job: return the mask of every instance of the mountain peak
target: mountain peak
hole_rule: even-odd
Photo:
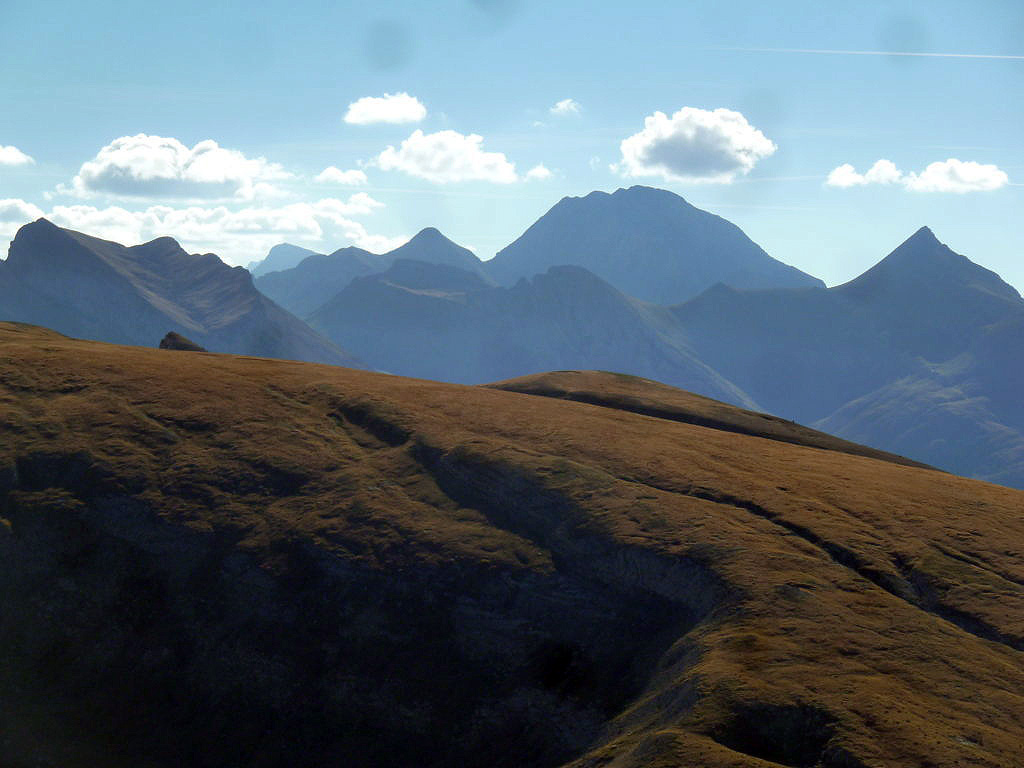
[[[939,240],[928,226],[923,226],[877,264],[858,277],[836,289],[850,296],[865,298],[883,292],[912,290],[918,292],[927,286],[947,292],[968,287],[1018,302],[1020,297],[1016,290],[1003,281],[997,274],[975,263],[965,256],[957,253]]]
[[[775,260],[733,224],[716,215],[697,208],[672,191],[637,185],[607,193],[598,190],[583,197],[564,198],[487,264],[489,273],[503,285],[513,285],[520,278],[545,272],[549,267],[564,264],[581,265],[628,295],[653,303],[671,305],[686,301],[720,281],[742,289],[812,286],[823,286],[821,281]]]
[[[407,244],[418,243],[439,243],[457,245],[435,227],[426,227],[419,231],[416,235],[411,238]]]
[[[288,243],[281,243],[272,247],[264,259],[251,262],[248,266],[249,271],[256,277],[275,271],[282,271],[296,266],[309,256],[316,254],[316,252],[307,248]]]

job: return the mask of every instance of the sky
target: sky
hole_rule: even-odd
[[[0,0],[0,254],[19,226],[42,215],[73,229],[131,244],[170,234],[193,252],[214,252],[233,265],[259,260],[276,242],[292,242],[324,253],[351,244],[382,253],[430,225],[487,259],[513,240],[562,197],[640,184],[666,188],[738,225],[771,255],[836,285],[850,279],[883,257],[924,224],[941,240],[1024,290],[1024,6],[1019,0],[847,2],[602,2],[598,0],[443,0],[392,2],[179,0],[175,5],[87,0]]]

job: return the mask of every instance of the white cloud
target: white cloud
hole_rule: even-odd
[[[6,146],[0,145],[0,166],[4,165],[11,166],[34,164],[34,159],[14,146]]]
[[[826,181],[826,185],[844,188],[855,186],[861,186],[872,183],[886,185],[900,183],[903,179],[903,175],[893,162],[885,159],[880,159],[864,174],[859,174],[851,164],[844,164],[834,169],[829,175]]]
[[[549,109],[550,114],[558,116],[566,116],[579,113],[581,109],[580,103],[571,98],[567,98],[558,102]]]
[[[831,171],[825,182],[827,186],[846,188],[871,184],[898,185],[912,191],[965,193],[975,191],[987,191],[997,189],[1009,183],[1008,175],[995,165],[966,161],[951,158],[946,160],[929,164],[921,173],[903,172],[891,161],[883,159],[876,162],[865,174],[859,174],[851,164],[842,164]]]
[[[611,169],[629,177],[656,176],[673,181],[730,183],[736,176],[748,173],[758,161],[773,154],[778,147],[761,132],[751,125],[741,113],[722,108],[711,111],[685,106],[670,117],[659,111],[645,118],[643,130],[623,140],[620,146],[623,159]]]
[[[424,105],[416,98],[404,92],[393,94],[385,94],[381,97],[363,97],[349,104],[344,120],[348,124],[364,125],[378,123],[398,124],[420,122],[426,117],[427,111]]]
[[[907,188],[914,191],[963,193],[975,191],[987,191],[997,189],[1009,183],[1008,175],[995,165],[966,161],[951,158],[944,161],[931,163],[919,174],[910,174],[906,183]]]
[[[93,159],[83,164],[69,187],[60,187],[58,191],[84,197],[101,194],[125,198],[223,200],[231,199],[249,200],[259,196],[274,195],[277,191],[272,182],[292,177],[278,164],[269,162],[263,157],[249,158],[239,151],[221,147],[213,140],[201,141],[191,148],[174,138],[140,134],[120,137],[101,149]]]
[[[406,241],[408,237],[392,237],[371,233],[363,223],[352,218],[370,213],[383,205],[365,193],[355,193],[346,200],[327,198],[312,202],[233,209],[223,205],[176,207],[156,204],[141,210],[130,210],[120,206],[98,207],[82,204],[54,207],[47,213],[33,205],[20,200],[0,200],[0,234],[11,237],[20,226],[44,215],[57,225],[130,245],[166,235],[173,236],[189,251],[214,252],[230,264],[246,264],[283,240],[316,243],[326,242],[331,249],[343,244],[351,244],[376,252],[387,251]]]
[[[532,167],[525,175],[526,180],[544,180],[549,178],[552,176],[552,172],[542,163]]]
[[[396,170],[437,183],[472,181],[484,181],[496,183],[512,183],[519,180],[514,165],[503,153],[483,151],[483,138],[475,134],[465,135],[452,130],[444,130],[427,135],[417,128],[397,149],[389,145],[373,162],[383,170]]]
[[[358,169],[342,170],[334,166],[329,166],[314,178],[316,182],[355,186],[366,184],[368,180],[366,175],[363,171]]]

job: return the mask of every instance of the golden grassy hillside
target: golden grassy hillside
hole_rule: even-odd
[[[1024,493],[915,466],[649,382],[602,375],[557,374],[539,388],[586,391],[591,402],[437,383],[312,364],[78,342],[35,327],[0,324],[0,747],[12,766],[326,765],[465,766],[919,768],[923,766],[1020,766],[1024,757]],[[687,409],[714,419],[678,418]]]

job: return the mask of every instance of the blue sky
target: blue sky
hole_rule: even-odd
[[[537,2],[533,0],[436,0],[432,2],[184,2],[165,4],[0,1],[0,247],[27,218],[45,214],[61,224],[122,241],[171,234],[192,250],[215,251],[234,264],[257,259],[274,243],[286,240],[324,251],[353,243],[380,250],[432,225],[487,258],[518,235],[561,197],[639,183],[663,187],[735,222],[772,255],[834,283],[850,280],[925,223],[945,242],[1024,289],[1024,148],[1024,4],[1017,0],[969,2]],[[410,122],[345,122],[351,103],[407,93],[426,113],[371,102],[368,117],[406,117]],[[983,55],[997,58],[796,52],[809,50]],[[362,172],[316,181],[325,168]],[[632,137],[633,157],[624,157],[622,142]],[[660,128],[644,121],[664,112]]]

